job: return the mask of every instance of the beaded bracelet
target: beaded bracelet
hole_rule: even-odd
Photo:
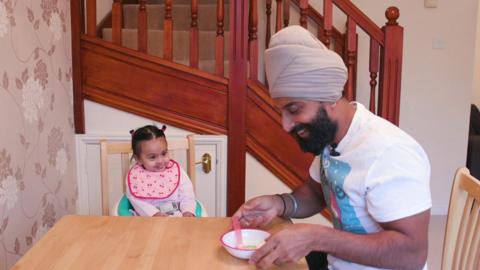
[[[288,193],[283,193],[286,195],[292,200],[293,205],[293,209],[289,216],[289,218],[294,218],[296,213],[298,209],[298,205],[296,200],[294,196],[292,194]]]
[[[281,216],[284,217],[285,215],[286,207],[286,203],[282,195],[280,194],[274,194],[277,196],[281,198],[283,205],[283,211]]]

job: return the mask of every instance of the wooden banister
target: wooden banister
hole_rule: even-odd
[[[266,17],[267,15],[266,22],[266,32],[265,43],[265,47],[268,48],[271,36],[271,14],[272,0],[266,0]]]
[[[171,61],[172,61],[173,57],[173,29],[172,8],[173,10],[172,4],[173,6],[172,0],[165,0],[165,9],[164,30],[164,59]]]
[[[300,6],[299,4],[300,12],[300,25],[305,28],[307,28],[308,6],[309,8],[308,0],[300,0]]]
[[[96,16],[97,18],[96,11],[96,0],[86,0],[87,24],[87,35],[94,37],[96,37]]]
[[[339,8],[353,20],[361,28],[370,36],[374,38],[379,44],[384,45],[384,35],[380,28],[357,7],[349,0],[332,0],[338,8]]]
[[[282,30],[282,0],[276,0],[276,17],[275,32],[278,32],[281,28]]]
[[[344,38],[343,34],[334,27],[330,26],[331,28],[330,45],[329,47],[335,51],[342,56],[344,55]],[[323,41],[325,32],[322,30],[324,27],[324,18],[315,8],[308,4],[308,18],[312,20],[316,24],[318,25],[318,38]],[[290,1],[298,7],[300,6],[300,0],[292,0]]]
[[[323,41],[328,48],[330,48],[332,31],[333,11],[333,7],[332,0],[324,0],[324,9],[323,7],[324,12],[323,17],[323,21],[324,37]],[[321,27],[318,28],[321,29]]]
[[[380,83],[378,113],[379,115],[397,125],[399,125],[401,81],[402,66],[403,46],[403,27],[398,25],[397,20],[400,14],[398,8],[394,7],[390,7],[386,10],[385,15],[388,20],[386,24],[382,29],[385,35],[383,48],[381,56]]]
[[[286,28],[289,24],[290,16],[290,0],[284,0],[283,15],[284,28],[285,26]]]
[[[199,40],[198,17],[198,0],[191,0],[191,16],[190,37],[189,35],[190,41],[190,59],[190,66],[194,68],[198,68],[199,62]]]
[[[122,0],[114,0],[113,4],[112,5],[112,42],[118,45],[122,45],[122,29],[123,13]]]
[[[217,29],[216,36],[215,63],[215,74],[222,77],[224,76],[224,12],[225,14],[224,7],[224,0],[217,0]]]
[[[369,109],[372,113],[376,113],[376,91],[377,82],[376,80],[379,69],[379,47],[380,47],[378,43],[375,39],[371,38],[370,41],[369,61],[370,83],[370,94]]]
[[[141,53],[142,52],[146,53],[148,49],[148,42],[148,28],[147,19],[146,0],[140,0],[139,2],[138,23],[138,33],[137,31],[138,39],[138,49]]]
[[[249,11],[250,9],[249,16],[249,78],[252,80],[258,80],[258,42],[257,31],[258,21],[257,4],[257,0],[250,0]]]
[[[356,62],[357,44],[356,25],[355,21],[349,16],[347,19],[347,64],[348,74],[347,87],[345,95],[344,95],[347,100],[352,101],[356,100],[356,96],[354,84],[356,79],[354,70]]]

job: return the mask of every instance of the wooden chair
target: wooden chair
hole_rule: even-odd
[[[100,140],[101,182],[101,190],[102,212],[103,215],[110,215],[110,204],[109,195],[110,191],[109,186],[109,156],[114,155],[120,155],[120,169],[122,178],[117,180],[120,182],[118,184],[122,183],[123,194],[125,194],[125,178],[132,164],[131,162],[132,150],[130,141],[119,141],[109,142],[105,140]],[[190,178],[195,190],[195,150],[193,138],[193,135],[188,135],[187,137],[179,139],[168,139],[168,145],[170,157],[174,159],[181,151],[186,152],[186,171]],[[118,205],[119,199],[115,205]]]
[[[456,172],[451,194],[444,244],[442,259],[442,270],[468,270],[479,269],[480,218],[479,220],[480,204],[480,182],[472,176],[467,168],[460,168]]]

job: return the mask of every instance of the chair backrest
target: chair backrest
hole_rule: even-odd
[[[102,215],[109,215],[109,166],[109,156],[114,155],[120,155],[120,166],[122,179],[115,180],[116,185],[122,183],[123,191],[125,193],[125,178],[132,164],[131,162],[132,150],[130,141],[116,141],[110,142],[106,140],[100,140],[101,184],[101,189]],[[189,135],[184,138],[167,138],[168,146],[168,150],[171,158],[176,159],[176,155],[181,152],[186,152],[185,159],[186,162],[184,166],[195,189],[195,150],[193,138],[193,135]]]
[[[461,168],[456,171],[451,194],[444,243],[442,259],[442,270],[465,270],[478,269],[479,265],[480,221],[479,217],[480,207],[480,182],[470,174],[468,168]]]

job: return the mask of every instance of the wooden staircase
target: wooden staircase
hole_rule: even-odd
[[[199,51],[199,69],[211,73],[215,73],[215,52],[216,20],[207,20],[216,14],[216,3],[203,3],[198,5]],[[173,27],[173,59],[174,62],[188,65],[189,63],[190,13],[190,3],[186,4],[177,4],[173,6],[172,15],[175,20]],[[163,53],[164,20],[165,14],[165,4],[150,4],[146,6],[146,10],[149,15],[147,22],[147,33],[148,37],[147,46],[147,53],[151,55],[162,57]],[[122,46],[136,50],[138,50],[138,22],[139,4],[129,4],[123,6]],[[101,33],[103,40],[112,41],[112,27],[100,27],[102,31]],[[225,39],[224,50],[228,50],[229,31],[225,31],[224,34]],[[228,65],[226,61],[228,59],[225,54],[224,70],[224,74],[228,74]],[[225,21],[225,27],[228,27],[228,17]],[[224,8],[228,8],[227,4]]]
[[[362,29],[371,37],[369,56],[370,83],[367,87],[370,91],[370,110],[398,124],[403,34],[403,29],[395,22],[399,15],[397,8],[388,8],[386,14],[388,21],[383,28],[378,27],[348,0],[324,0],[323,16],[309,5],[307,0],[266,0],[266,7],[260,7],[256,0],[245,1],[241,0],[175,0],[175,5],[169,0],[145,1],[129,1],[113,0],[112,11],[103,22],[96,22],[96,0],[86,0],[83,7],[79,1],[71,0],[75,125],[77,133],[84,133],[84,121],[83,100],[86,99],[202,134],[228,134],[228,161],[227,213],[232,214],[245,199],[245,152],[249,152],[292,189],[308,178],[308,168],[313,156],[301,152],[293,138],[282,130],[280,112],[275,108],[264,83],[259,80],[259,54],[272,33],[290,24],[290,12],[298,12],[300,19],[297,23],[306,27],[307,22],[313,22],[318,29],[318,38],[342,56],[349,70],[349,79],[343,94],[350,100],[355,100],[357,88],[356,82],[357,66],[357,26]],[[346,32],[342,33],[332,26],[333,4],[347,14]],[[264,12],[267,21],[258,22],[259,12]],[[265,36],[259,36],[260,27],[266,27]],[[273,3],[277,7],[271,15]]]

